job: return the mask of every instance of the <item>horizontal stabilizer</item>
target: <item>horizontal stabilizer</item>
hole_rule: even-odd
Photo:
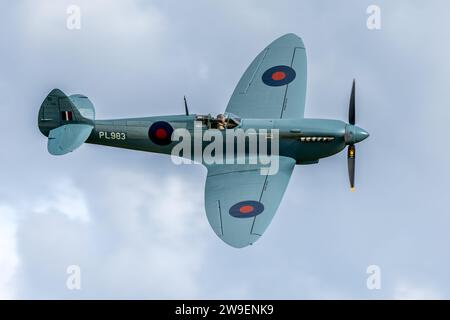
[[[48,150],[50,154],[55,155],[63,155],[73,151],[76,149],[88,139],[94,127],[92,125],[84,124],[68,124],[56,128],[50,131],[48,138]]]

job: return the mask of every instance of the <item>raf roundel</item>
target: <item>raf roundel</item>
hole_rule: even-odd
[[[296,75],[295,70],[288,66],[280,65],[281,66],[276,66],[266,70],[262,76],[262,80],[266,85],[271,86],[275,86],[273,87],[287,85],[295,79]]]
[[[171,143],[171,137],[174,130],[170,124],[164,121],[158,121],[154,123],[153,123],[149,129],[149,137],[152,142],[158,145],[162,146],[167,145]]]
[[[264,206],[261,202],[255,201],[242,201],[235,204],[230,208],[229,213],[232,216],[238,218],[249,218],[254,217],[260,214],[264,211]]]

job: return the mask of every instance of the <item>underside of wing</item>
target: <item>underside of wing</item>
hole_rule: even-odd
[[[303,118],[304,114],[306,90],[307,72],[307,62],[305,48],[302,39],[294,34],[286,34],[273,42],[260,53],[251,64],[241,78],[228,104],[226,112],[235,114],[243,118],[262,119],[293,118]]]
[[[274,175],[261,175],[260,165],[239,164],[233,165],[216,165],[208,166],[208,174],[205,189],[205,204],[208,221],[217,235],[225,242],[233,247],[240,248],[253,244],[264,232],[270,223],[281,201],[295,164],[295,159],[284,157],[279,157],[279,172]]]

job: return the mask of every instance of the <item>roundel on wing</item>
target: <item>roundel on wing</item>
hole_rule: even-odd
[[[171,143],[171,137],[174,130],[170,124],[164,121],[157,121],[150,126],[148,134],[151,141],[156,144],[162,146],[167,145]]]
[[[271,68],[265,71],[262,76],[262,80],[266,85],[271,86],[282,86],[288,84],[294,80],[296,76],[295,70],[288,66],[280,65]]]
[[[235,204],[230,208],[229,213],[232,216],[238,218],[247,218],[254,217],[260,214],[264,211],[264,206],[261,202],[255,201],[242,201]]]

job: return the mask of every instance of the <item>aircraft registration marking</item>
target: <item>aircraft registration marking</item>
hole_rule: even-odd
[[[122,132],[115,132],[99,131],[99,139],[112,140],[126,140],[126,133]]]

